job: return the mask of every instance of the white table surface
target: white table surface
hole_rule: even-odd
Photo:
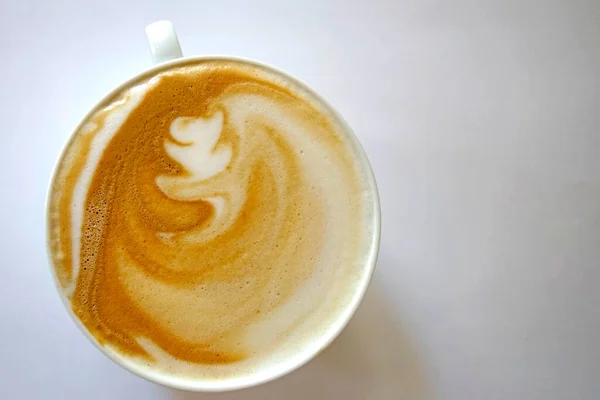
[[[0,229],[0,399],[314,399],[600,399],[600,1],[483,1],[407,0],[255,2],[187,1],[55,1],[3,0],[0,6]],[[337,341],[307,366],[277,381],[252,389],[223,394],[188,394],[149,383],[113,364],[87,341],[67,315],[51,281],[45,250],[44,207],[47,185],[59,151],[83,114],[110,89],[151,64],[143,27],[157,18],[174,21],[185,54],[231,54],[253,58],[283,68],[311,85],[334,105],[355,129],[371,160],[379,183],[383,215],[383,237],[377,272],[361,309]]]

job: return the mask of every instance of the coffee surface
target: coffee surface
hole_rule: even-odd
[[[211,374],[239,372],[265,362],[281,347],[301,347],[319,335],[349,300],[354,282],[360,279],[371,236],[369,223],[372,211],[356,151],[337,120],[323,104],[300,86],[274,72],[253,65],[231,61],[206,61],[172,67],[145,77],[110,98],[84,121],[70,142],[60,162],[51,188],[49,230],[51,250],[58,282],[75,315],[99,343],[122,355],[171,373],[193,375],[212,366]]]

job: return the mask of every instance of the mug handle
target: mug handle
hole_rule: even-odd
[[[150,24],[145,29],[154,64],[158,64],[172,60],[183,56],[182,52],[173,24],[167,20],[157,21]]]

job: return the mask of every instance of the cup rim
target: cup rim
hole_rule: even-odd
[[[381,207],[377,184],[371,164],[362,145],[354,131],[347,122],[333,106],[307,84],[285,71],[267,64],[243,57],[224,55],[203,55],[201,56],[185,56],[152,66],[126,80],[111,90],[90,108],[73,130],[64,144],[53,169],[47,192],[45,208],[46,216],[46,249],[51,274],[56,288],[66,310],[79,329],[94,345],[101,353],[126,370],[148,381],[172,388],[196,392],[216,392],[229,391],[252,387],[275,380],[296,370],[306,364],[332,343],[345,328],[360,305],[373,276],[378,257],[381,235]],[[269,368],[268,371],[239,377],[214,380],[196,379],[177,379],[161,373],[142,368],[109,348],[102,346],[77,317],[74,313],[58,279],[49,238],[51,229],[50,214],[50,205],[53,185],[59,167],[76,133],[91,116],[105,103],[124,90],[146,76],[179,64],[204,61],[233,61],[255,66],[279,75],[304,90],[327,109],[338,122],[346,134],[346,139],[350,141],[359,160],[360,168],[366,177],[372,208],[372,220],[369,251],[361,273],[361,283],[356,285],[350,301],[329,325],[329,329],[307,349],[287,359],[276,367]]]

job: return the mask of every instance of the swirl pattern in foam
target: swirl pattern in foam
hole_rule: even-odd
[[[51,190],[49,222],[51,251],[58,280],[76,316],[99,343],[122,355],[174,374],[213,376],[235,375],[269,362],[278,354],[300,348],[323,333],[329,320],[347,305],[353,282],[360,277],[370,245],[372,206],[354,146],[344,137],[347,133],[327,108],[298,85],[273,72],[235,61],[204,61],[171,68],[144,78],[108,99],[82,125],[69,144],[58,167]]]

